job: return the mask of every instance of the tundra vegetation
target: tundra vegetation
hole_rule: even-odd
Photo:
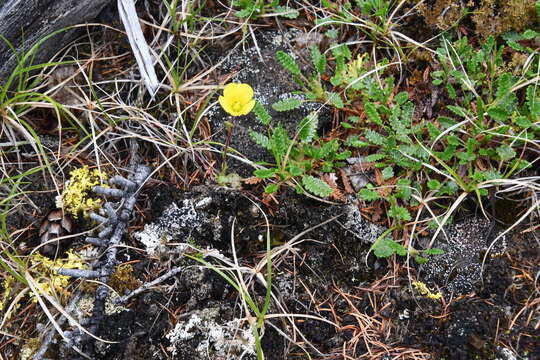
[[[109,7],[78,39],[45,63],[33,63],[41,43],[19,54],[12,74],[0,82],[0,353],[4,359],[451,359],[540,359],[540,1],[390,0],[290,1],[143,0],[136,7],[144,38],[150,47],[159,87],[149,94],[115,6]],[[71,27],[49,35],[52,39]]]

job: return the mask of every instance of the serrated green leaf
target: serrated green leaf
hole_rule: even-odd
[[[523,32],[522,37],[526,40],[531,40],[540,34],[537,32],[531,29],[528,29]]]
[[[497,83],[497,88],[496,95],[497,99],[501,99],[507,95],[508,95],[512,87],[513,83],[513,78],[511,74],[509,73],[504,73],[498,78]]]
[[[458,70],[451,70],[449,73],[449,75],[456,78],[457,79],[465,79],[466,77],[466,75],[462,72]]]
[[[273,129],[270,141],[271,150],[275,158],[281,159],[286,153],[288,149],[290,141],[287,131],[280,125]]]
[[[388,216],[398,221],[409,221],[411,220],[411,216],[408,210],[404,207],[396,205],[392,205],[389,210],[388,212]]]
[[[527,129],[533,125],[531,121],[525,116],[517,116],[514,123],[523,129]]]
[[[380,199],[380,195],[376,191],[371,189],[372,188],[364,188],[359,191],[358,194],[362,200],[363,199],[365,201],[370,201],[368,202],[374,201]]]
[[[373,144],[377,145],[382,146],[385,144],[386,140],[386,138],[377,132],[376,132],[372,130],[368,130],[365,135],[366,139]]]
[[[333,190],[327,183],[322,180],[309,175],[307,175],[302,177],[302,183],[306,190],[320,197],[327,197],[332,194]]]
[[[312,61],[315,68],[320,75],[324,74],[326,71],[327,62],[326,55],[321,53],[317,45],[312,45],[311,50]]]
[[[382,120],[376,108],[375,104],[371,103],[372,102],[368,102],[364,104],[364,110],[369,120],[376,124],[380,126],[384,125],[383,124]]]
[[[372,250],[374,254],[377,258],[385,258],[394,255],[395,251],[386,240],[380,239],[373,244],[370,250]]]
[[[457,124],[454,120],[448,117],[443,116],[439,116],[437,119],[438,123],[440,124],[443,129],[446,129]]]
[[[381,238],[376,241],[372,246],[370,250],[372,250],[375,256],[379,258],[385,258],[397,254],[404,257],[407,253],[406,249],[402,245],[391,239],[387,238]]]
[[[332,48],[332,52],[335,57],[349,60],[353,57],[349,48],[346,44],[339,44],[341,45]]]
[[[502,123],[507,121],[509,117],[509,114],[504,110],[498,107],[491,107],[487,112],[490,117],[497,121]]]
[[[281,112],[293,110],[300,107],[302,103],[299,99],[295,98],[287,98],[289,99],[284,99],[272,104],[272,108],[277,111]]]
[[[368,155],[365,159],[367,162],[377,162],[381,160],[386,158],[388,155],[385,153],[377,153],[375,154]]]
[[[459,106],[449,105],[447,105],[447,108],[455,114],[461,117],[467,118],[468,111],[465,109]]]
[[[441,183],[438,180],[434,179],[430,179],[429,181],[428,179],[427,185],[430,190],[436,190],[440,188],[441,187]]]
[[[538,99],[537,91],[536,86],[532,85],[531,85],[527,87],[526,92],[526,103],[529,111],[531,115],[536,117],[540,115],[540,102]]]
[[[459,165],[465,165],[475,160],[477,155],[466,152],[457,152],[456,155],[457,158],[460,159]]]
[[[359,140],[359,137],[356,135],[352,135],[348,137],[345,143],[348,146],[355,147],[359,148],[368,146],[371,145],[367,142]]]
[[[257,101],[253,110],[257,118],[263,125],[268,126],[272,118],[262,104]]]
[[[251,6],[235,12],[235,16],[236,16],[239,18],[249,18],[254,12],[254,6]]]
[[[285,6],[276,6],[275,9],[279,16],[281,16],[290,19],[296,19],[299,15],[299,11],[295,9]]]
[[[338,150],[339,146],[339,143],[337,139],[334,139],[330,141],[323,144],[319,150],[318,158],[325,158],[330,154]]]
[[[458,137],[454,135],[450,135],[446,137],[446,139],[449,145],[454,146],[459,146],[460,142]]]
[[[446,85],[446,91],[448,91],[448,97],[450,97],[450,99],[455,100],[457,98],[457,94],[456,90],[452,84],[448,83]]]
[[[515,157],[516,156],[516,152],[513,148],[506,144],[503,144],[496,148],[496,151],[502,161],[507,161]]]
[[[288,54],[282,51],[277,51],[276,53],[276,57],[280,64],[292,74],[295,75],[300,75],[301,73],[300,69],[294,59]]]
[[[399,243],[393,240],[389,239],[391,241],[389,245],[393,248],[396,254],[400,256],[405,256],[407,255],[407,251],[405,247]]]
[[[335,159],[338,160],[345,160],[351,157],[352,156],[352,152],[350,150],[346,150],[346,151],[341,152],[335,155]]]
[[[305,170],[301,168],[300,167],[295,165],[292,165],[288,167],[288,169],[289,173],[293,176],[299,176],[305,173]]]
[[[254,171],[253,173],[257,178],[264,179],[274,177],[274,176],[276,173],[277,169],[272,168],[270,169],[259,169]]]
[[[404,91],[399,93],[394,97],[394,102],[395,100],[396,104],[401,105],[405,103],[408,99],[408,93]]]
[[[312,141],[316,134],[318,125],[318,112],[312,112],[301,121],[298,127],[298,138],[303,142],[308,143]]]
[[[343,100],[341,98],[338,93],[332,92],[327,92],[327,97],[330,104],[335,107],[339,109],[343,108],[344,106]]]
[[[430,138],[430,140],[433,140],[437,138],[441,133],[441,132],[435,125],[430,122],[427,123],[427,128]]]
[[[254,141],[256,143],[264,148],[268,150],[271,150],[270,146],[270,142],[267,136],[254,131],[250,129],[248,131],[250,136]]]
[[[264,190],[266,192],[264,193],[271,194],[277,192],[279,189],[279,185],[275,184],[270,184],[266,186]]]
[[[514,168],[518,171],[519,171],[532,167],[532,165],[529,161],[522,159],[513,159],[510,163],[509,167]]]
[[[411,182],[409,179],[399,179],[397,182],[397,191],[395,195],[398,198],[400,198],[406,201],[409,201],[411,197],[412,193]]]
[[[394,176],[394,172],[392,167],[388,166],[389,167],[384,168],[382,172],[383,179],[386,180],[392,178]]]

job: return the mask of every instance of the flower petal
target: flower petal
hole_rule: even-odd
[[[253,99],[250,101],[242,107],[241,111],[241,115],[246,115],[250,112],[251,112],[255,105],[255,99]]]
[[[238,84],[238,92],[237,94],[239,101],[245,104],[249,103],[253,98],[254,94],[253,88],[248,84]]]
[[[224,96],[220,96],[218,99],[219,102],[223,109],[228,113],[232,115],[234,115],[234,112],[231,106],[231,102]],[[235,116],[237,116],[236,114]]]
[[[239,83],[228,83],[224,89],[223,96],[227,98],[234,99],[243,103],[247,103],[254,97],[254,92],[252,88],[249,84]]]
[[[234,98],[236,97],[239,90],[238,87],[241,84],[237,83],[229,83],[224,87],[223,96],[226,98],[230,98],[228,99]]]

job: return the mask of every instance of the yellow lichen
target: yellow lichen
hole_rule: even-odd
[[[0,312],[3,312],[4,308],[5,308],[12,290],[13,286],[15,282],[15,277],[11,275],[7,274],[2,283],[3,291],[2,298],[1,296],[0,303]]]
[[[69,269],[85,269],[86,265],[79,256],[75,254],[71,249],[66,252],[68,258],[58,258],[53,260],[38,253],[37,252],[33,254],[30,260],[31,275],[40,289],[47,294],[52,295],[56,295],[62,297],[67,297],[69,294],[68,288],[70,277],[68,276],[58,274],[55,270],[60,268]],[[37,301],[36,295],[31,293],[34,302]]]
[[[421,295],[434,300],[438,300],[443,297],[441,292],[439,292],[435,293],[430,290],[424,282],[419,281],[415,281],[411,283]]]
[[[93,186],[102,185],[107,180],[107,176],[97,169],[90,170],[87,165],[83,167],[70,172],[70,179],[66,182],[66,186],[57,206],[62,208],[76,218],[82,213],[86,217],[91,211],[95,211],[102,206],[102,200],[92,197],[91,193]]]
[[[141,281],[136,278],[133,273],[133,268],[131,264],[127,263],[118,265],[115,269],[109,280],[108,285],[110,286],[119,293],[122,294],[127,290],[133,290],[137,288],[141,285]]]
[[[41,340],[39,337],[35,337],[27,340],[26,341],[22,347],[20,351],[19,358],[21,360],[28,360],[32,358],[32,357],[39,348],[41,344]]]
[[[229,83],[224,87],[223,96],[219,96],[219,103],[225,111],[231,115],[236,116],[247,115],[252,110],[255,105],[255,100],[253,99],[254,93],[252,88],[249,84],[233,83]]]

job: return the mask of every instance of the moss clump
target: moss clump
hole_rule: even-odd
[[[509,31],[514,31],[519,32],[535,25],[537,19],[534,1],[528,0],[515,0],[511,1],[493,0],[470,0],[463,6],[462,1],[452,0],[434,0],[421,3],[417,8],[419,12],[424,18],[427,24],[438,27],[439,29],[446,30],[457,23],[463,17],[470,14],[469,18],[475,26],[477,35],[483,38],[486,38],[492,35],[496,36]],[[411,0],[412,3],[418,3],[418,0]]]
[[[110,286],[120,294],[124,294],[125,290],[133,290],[137,288],[141,285],[141,281],[136,278],[133,273],[134,272],[133,268],[131,264],[122,264],[117,266],[114,272],[111,276],[109,280],[108,285]]]
[[[499,1],[495,0],[483,0],[474,12],[472,16],[472,20],[475,24],[477,33],[484,38],[510,31],[514,31],[519,32],[533,26],[536,20],[534,1],[528,0]]]

